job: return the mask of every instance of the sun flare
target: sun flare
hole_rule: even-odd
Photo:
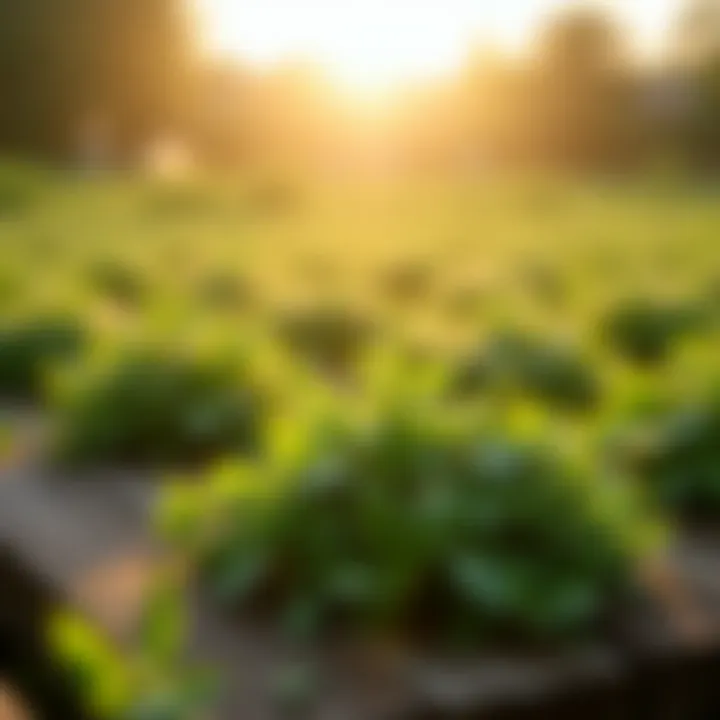
[[[305,59],[318,64],[334,80],[359,90],[384,89],[404,82],[446,74],[461,65],[471,39],[470,30],[462,16],[448,12],[442,3],[412,3],[371,0],[335,2],[287,0],[263,3],[241,2],[233,0],[202,0],[207,7],[213,46],[257,65],[269,65],[288,58]]]
[[[308,60],[320,66],[327,75],[342,85],[357,90],[388,90],[402,83],[446,75],[461,65],[474,42],[487,40],[506,46],[522,46],[542,16],[568,0],[385,0],[196,0],[212,50],[228,54],[257,66],[268,66],[290,59]],[[619,19],[637,30],[640,43],[655,43],[664,31],[679,0],[587,0],[616,12]]]

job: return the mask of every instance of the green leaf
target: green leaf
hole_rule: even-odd
[[[182,652],[185,639],[185,613],[181,597],[177,589],[169,585],[153,593],[148,603],[141,622],[140,635],[143,652],[151,663],[159,667],[166,667],[178,660]]]

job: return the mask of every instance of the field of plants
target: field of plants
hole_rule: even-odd
[[[715,188],[682,186],[669,180],[588,182],[471,180],[319,184],[262,179],[182,183],[57,177],[51,172],[7,166],[0,173],[0,390],[5,410],[2,446],[7,457],[20,452],[12,421],[18,408],[31,408],[48,420],[47,463],[70,475],[98,467],[150,471],[163,486],[156,530],[188,559],[220,608],[230,608],[304,640],[338,634],[389,637],[401,644],[481,654],[491,648],[561,648],[617,631],[638,591],[641,570],[662,554],[677,530],[720,522],[720,204]]]

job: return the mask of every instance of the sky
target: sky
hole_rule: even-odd
[[[208,44],[212,50],[260,65],[273,63],[291,57],[308,57],[342,80],[359,85],[387,83],[450,72],[461,63],[469,46],[480,39],[511,47],[521,47],[544,14],[563,3],[559,0],[197,0]],[[633,32],[643,50],[649,52],[660,44],[677,11],[678,0],[594,0],[594,4],[610,8]]]

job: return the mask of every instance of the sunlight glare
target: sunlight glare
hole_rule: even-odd
[[[307,60],[318,65],[331,79],[356,90],[388,90],[402,83],[447,75],[460,66],[474,42],[487,40],[514,48],[521,47],[543,15],[566,2],[562,0],[502,0],[496,3],[488,0],[379,0],[198,0],[211,48],[262,67],[288,60]],[[667,22],[677,8],[678,0],[594,0],[596,4],[616,12],[621,21],[635,28],[642,44],[656,42],[667,26]]]
[[[395,3],[384,0],[364,0],[360,2],[324,2],[316,0],[307,2],[240,3],[233,0],[202,0],[207,6],[215,48],[262,66],[288,59],[306,59],[316,63],[333,79],[361,90],[384,89],[402,82],[444,75],[461,65],[471,38],[463,17],[449,12],[441,3]]]

